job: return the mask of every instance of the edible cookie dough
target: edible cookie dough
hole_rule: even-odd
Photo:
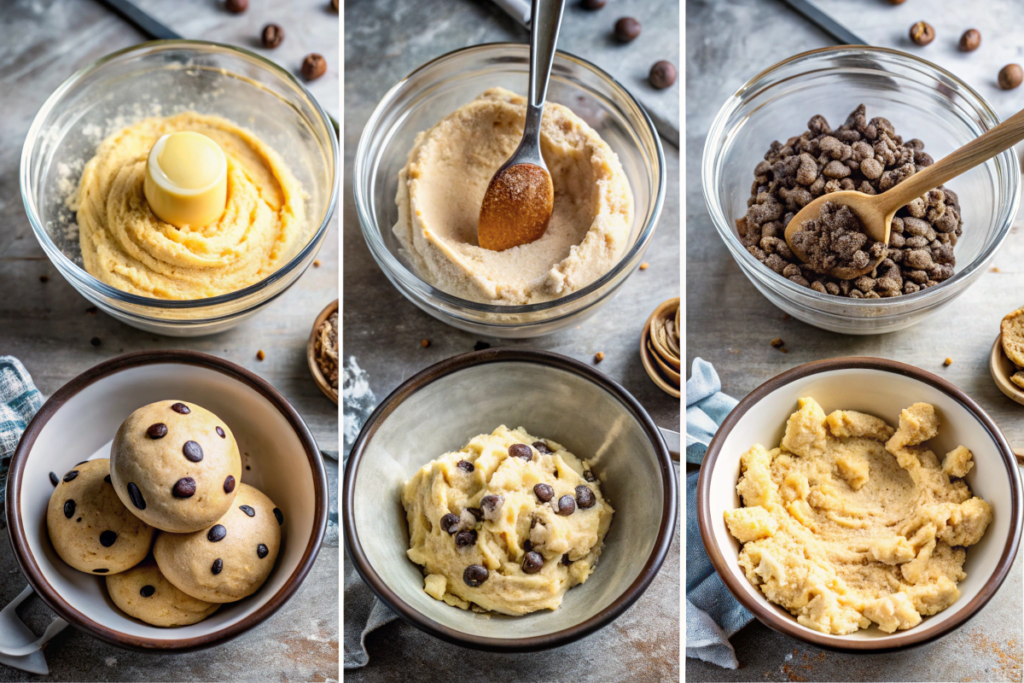
[[[78,464],[59,481],[50,498],[46,517],[48,534],[55,550],[62,560],[79,571],[100,575],[122,572],[139,563],[149,553],[155,529],[133,515],[121,501],[110,482],[110,460],[98,459]]]
[[[541,134],[542,153],[550,172],[555,193],[553,213],[544,236],[533,242],[499,252],[478,247],[477,228],[481,206],[490,178],[517,148],[522,136],[526,106],[524,97],[494,87],[417,136],[406,166],[400,171],[396,201],[399,215],[393,231],[419,278],[450,294],[476,302],[511,305],[531,304],[563,297],[591,283],[613,267],[627,248],[633,217],[633,194],[616,154],[599,135],[567,107],[550,102],[545,106]]]
[[[586,581],[595,567],[614,513],[588,465],[556,442],[529,435],[522,427],[512,431],[501,425],[491,434],[477,436],[458,452],[447,453],[424,466],[403,486],[402,497],[410,531],[409,559],[424,568],[426,593],[437,599],[464,609],[490,610],[510,615],[521,615],[543,609],[557,609],[569,588]]]
[[[233,504],[226,514],[210,527],[188,534],[160,533],[154,546],[154,557],[162,573],[176,587],[195,598],[212,603],[234,602],[252,594],[264,583],[274,566],[280,546],[283,514],[268,497],[252,486],[241,483]]]
[[[886,633],[911,628],[954,603],[960,594],[956,584],[964,579],[965,547],[978,543],[992,519],[990,504],[974,496],[963,478],[973,466],[972,453],[962,445],[941,458],[925,443],[937,435],[941,421],[932,405],[918,402],[901,412],[898,431],[873,415],[840,410],[827,415],[812,398],[803,398],[788,421],[781,445],[769,451],[759,443],[743,454],[738,488],[744,507],[724,513],[728,529],[742,544],[738,561],[749,579],[772,602],[790,611],[802,625],[828,634],[844,635],[875,624]]]
[[[209,411],[193,403],[166,400],[144,406],[131,414],[118,430],[111,447],[111,475],[117,494],[132,513],[158,529],[178,533],[188,533],[207,527],[224,515],[231,505],[241,478],[241,460],[236,442],[226,423]]]
[[[155,626],[166,627],[183,626],[200,622],[218,609],[220,605],[199,600],[184,593],[167,581],[151,557],[131,569],[106,578],[107,589],[115,605],[128,615]]]
[[[252,133],[223,118],[188,112],[164,118],[148,118],[106,138],[83,170],[77,193],[69,199],[69,207],[76,212],[84,268],[89,274],[111,286],[131,294],[164,299],[193,300],[230,293],[259,282],[282,267],[302,243],[306,230],[303,190],[277,153]],[[143,190],[148,152],[160,136],[181,131],[199,132],[215,141],[227,156],[227,199],[224,214],[210,225],[179,228],[159,220],[147,204]]]

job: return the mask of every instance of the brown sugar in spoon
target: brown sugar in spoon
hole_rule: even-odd
[[[482,202],[478,224],[478,245],[488,250],[501,251],[535,241],[546,231],[553,210],[554,190],[550,174],[542,156],[540,142],[541,124],[547,89],[563,12],[565,0],[533,0],[531,15],[531,40],[528,101],[523,136],[518,148],[491,179]]]
[[[884,244],[889,244],[891,224],[897,210],[930,191],[1008,149],[1024,138],[1024,111],[1021,111],[932,165],[916,173],[894,187],[878,195],[870,195],[855,191],[842,191],[830,193],[817,198],[801,209],[785,228],[785,239],[791,250],[801,261],[808,262],[808,257],[792,238],[807,221],[817,219],[825,201],[847,206],[861,222],[863,232],[871,239]],[[834,267],[828,274],[841,280],[851,280],[871,272],[884,257],[884,253],[864,268]]]

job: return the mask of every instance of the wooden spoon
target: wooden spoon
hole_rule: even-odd
[[[869,195],[854,191],[833,192],[817,198],[805,206],[789,223],[785,231],[785,239],[793,253],[804,262],[808,261],[806,254],[794,244],[793,237],[805,222],[819,217],[822,204],[827,201],[848,206],[861,222],[863,232],[873,240],[888,245],[892,220],[896,211],[917,198],[1008,149],[1024,138],[1024,111],[1021,111],[934,164],[916,173],[883,194]],[[870,273],[885,256],[860,269],[835,267],[828,274],[838,279],[849,280]]]
[[[565,0],[533,0],[531,15],[531,40],[529,82],[529,95],[523,137],[517,149],[491,179],[482,203],[478,224],[478,245],[489,250],[500,251],[532,242],[540,238],[546,230],[553,210],[554,193],[550,174],[542,156],[540,142],[541,124],[547,89],[564,7]]]

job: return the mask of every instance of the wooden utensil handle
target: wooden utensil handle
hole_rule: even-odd
[[[1024,109],[1004,121],[982,135],[884,193],[886,197],[886,213],[892,213],[929,191],[964,173],[978,165],[1003,152],[1024,139]]]

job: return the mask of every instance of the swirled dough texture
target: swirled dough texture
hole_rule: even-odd
[[[925,443],[937,435],[940,422],[933,405],[919,402],[902,411],[898,431],[874,416],[851,411],[835,411],[827,416],[813,398],[802,398],[798,410],[789,418],[781,445],[770,451],[758,444],[742,455],[738,491],[745,507],[725,512],[728,529],[742,544],[739,561],[748,578],[772,602],[794,613],[800,624],[824,633],[843,635],[877,624],[886,634],[910,628],[953,604],[960,594],[956,584],[964,579],[965,547],[978,543],[993,518],[990,505],[973,494],[963,478],[973,466],[972,453],[961,445],[941,459]]]
[[[194,300],[230,293],[263,280],[283,266],[301,244],[306,230],[303,190],[276,152],[251,133],[224,118],[188,112],[168,117],[146,119],[106,138],[83,170],[77,193],[68,204],[76,212],[85,271],[107,284],[128,293],[161,299]],[[179,228],[160,220],[150,209],[143,190],[148,152],[161,135],[190,130],[211,137],[224,151],[228,162],[227,199],[224,215],[210,225]]]
[[[477,227],[482,201],[491,177],[516,149],[522,137],[526,109],[525,98],[496,87],[452,113],[417,138],[399,178],[396,202],[399,214],[394,233],[418,276],[429,284],[458,297],[482,303],[514,305],[538,303],[563,297],[593,282],[616,264],[628,245],[633,216],[633,195],[617,155],[591,127],[565,106],[549,102],[545,107],[541,132],[542,155],[549,169],[554,189],[554,209],[545,234],[537,241],[499,252],[480,248],[477,241]]]
[[[476,436],[462,450],[445,454],[424,466],[403,486],[402,497],[410,532],[409,559],[424,568],[426,593],[461,609],[489,610],[510,615],[521,615],[543,609],[557,609],[569,588],[586,581],[594,569],[614,513],[587,464],[555,442],[529,435],[522,427],[512,431],[501,425],[492,434]],[[579,485],[589,487],[596,502],[587,509],[577,504],[574,514],[559,516],[555,507],[562,496],[574,496]],[[442,528],[441,518],[450,513],[460,518],[459,530],[476,532],[474,543],[458,548],[455,537]],[[502,496],[503,502],[488,518],[478,519],[469,509],[480,511],[483,497],[492,495]],[[466,567],[476,564],[488,569],[488,577],[476,588],[463,581]],[[538,573],[527,573],[521,568],[528,549],[541,554],[544,561]],[[553,496],[549,502],[541,501],[533,487],[542,483],[552,486]],[[529,445],[531,459],[510,456],[509,448],[516,444]]]

